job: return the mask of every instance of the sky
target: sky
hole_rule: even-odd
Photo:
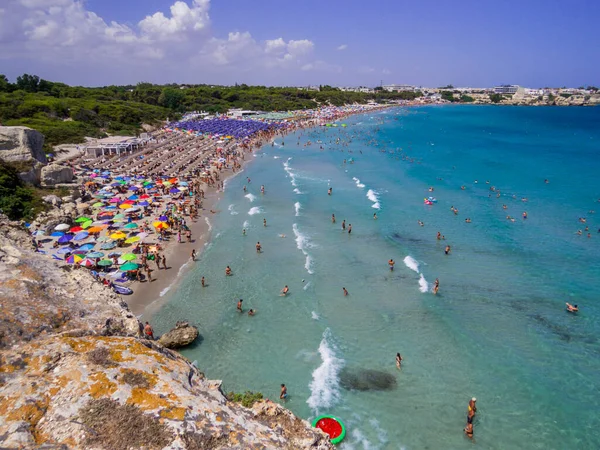
[[[433,87],[451,84],[455,86],[488,87],[500,84],[517,84],[528,87],[600,85],[600,0],[507,0],[501,1],[479,0],[373,0],[369,2],[350,0],[0,0],[0,71],[13,81],[22,73],[35,74],[45,79],[75,85],[98,86],[144,82],[232,85],[236,83],[254,85],[299,86],[326,84],[337,86],[374,86],[391,83]]]

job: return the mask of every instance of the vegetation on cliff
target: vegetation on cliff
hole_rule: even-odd
[[[313,108],[325,103],[340,105],[351,103],[365,103],[371,100],[396,99],[414,99],[422,94],[410,92],[393,93],[381,91],[374,93],[345,92],[330,86],[321,86],[319,91],[300,90],[296,88],[237,85],[233,86],[189,85],[156,85],[142,82],[136,85],[96,87],[69,86],[63,83],[47,81],[34,75],[24,74],[11,83],[4,75],[0,75],[0,122],[4,125],[24,125],[44,133],[47,148],[57,144],[83,142],[85,136],[102,137],[105,133],[127,135],[134,135],[141,130],[142,124],[155,124],[168,118],[177,118],[181,112],[196,110],[204,110],[211,113],[223,113],[232,108],[240,108],[265,111],[277,111]]]
[[[25,185],[18,176],[18,168],[13,165],[0,159],[0,212],[4,213],[12,220],[17,220],[22,218],[31,219],[35,216],[35,214],[44,208],[43,202],[33,187]]]

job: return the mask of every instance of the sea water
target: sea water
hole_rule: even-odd
[[[398,108],[343,120],[347,127],[320,127],[287,136],[258,153],[243,175],[229,181],[218,215],[210,216],[213,240],[182,281],[165,294],[166,305],[151,318],[156,330],[164,332],[183,318],[199,326],[202,339],[182,353],[197,363],[209,378],[222,379],[224,391],[259,391],[278,402],[279,384],[285,383],[290,395],[284,405],[306,420],[324,412],[337,415],[346,423],[348,435],[341,449],[450,449],[473,448],[463,432],[469,398],[476,396],[478,405],[474,441],[483,449],[600,449],[600,310],[596,285],[600,279],[600,181],[600,109],[461,106]],[[344,370],[354,373],[367,369],[392,374],[397,383],[388,391],[346,389],[340,381]],[[241,297],[245,310],[256,309],[254,317],[235,311]],[[577,316],[565,311],[565,301],[580,305]],[[396,351],[403,355],[402,371],[395,367]],[[430,292],[436,277],[441,284],[437,296]],[[341,229],[342,220],[352,225],[352,234]],[[424,197],[437,197],[434,205],[424,205]],[[279,296],[285,284],[291,289],[288,297]],[[225,266],[230,265],[234,276],[225,277]],[[394,272],[388,269],[389,258],[396,260]],[[254,248],[259,240],[263,250],[259,255]],[[203,275],[208,287],[199,286]],[[435,239],[438,230],[446,239]]]

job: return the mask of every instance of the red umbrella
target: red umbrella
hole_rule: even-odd
[[[70,232],[71,232],[75,233],[80,231],[84,231],[82,230],[84,229],[79,226],[76,226],[72,228],[71,227]]]

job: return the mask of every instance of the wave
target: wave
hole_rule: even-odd
[[[252,207],[248,212],[249,215],[254,215],[263,212],[262,208],[260,207]]]
[[[344,360],[336,356],[336,348],[331,342],[331,334],[328,327],[324,332],[318,350],[322,361],[321,365],[314,370],[312,374],[312,381],[308,384],[311,394],[307,401],[308,406],[317,412],[321,409],[332,407],[339,399],[340,391],[338,374],[344,364]]]
[[[422,293],[425,293],[429,291],[429,284],[422,274],[420,274],[419,283],[420,288],[419,288]]]
[[[243,228],[248,229],[250,226],[250,222],[247,220],[245,220],[243,224]]]
[[[308,284],[307,282],[303,288],[304,292],[305,291],[309,288],[310,285],[311,287],[311,283],[309,280]]]
[[[208,231],[211,231],[212,230],[212,226],[208,218],[206,217],[205,216],[205,220],[208,226]]]
[[[250,193],[249,193],[245,195],[245,199],[246,197],[250,202],[254,202],[256,198],[256,196]]]
[[[234,204],[230,204],[228,208],[228,211],[229,209],[231,215],[237,215],[238,213],[238,212],[234,210]]]
[[[311,311],[311,316],[313,320],[319,320],[320,318],[320,317],[315,311]]]
[[[171,288],[172,285],[170,285],[168,286],[161,291],[159,295],[161,297],[165,295]]]
[[[277,156],[272,157],[275,159],[279,159],[281,157]]]
[[[419,264],[415,259],[410,256],[406,256],[403,261],[407,267],[416,272],[417,273],[419,273]]]
[[[355,177],[353,177],[353,181],[354,180],[357,187],[361,188],[361,189],[365,187],[365,185],[359,181],[361,180]]]
[[[379,199],[376,192],[374,190],[370,189],[369,189],[366,195],[369,200],[373,202],[372,208],[379,209],[380,209],[380,206]]]
[[[309,274],[313,274],[314,272],[312,268],[312,258],[307,251],[307,247],[308,248],[314,247],[310,241],[308,236],[300,232],[296,224],[294,222],[293,226],[293,230],[295,237],[296,244],[298,249],[302,251],[306,258],[305,263],[305,268]]]
[[[292,186],[297,187],[296,180],[296,176],[294,172],[290,167],[289,162],[292,158],[291,157],[287,159],[287,160],[283,165],[284,169],[287,173],[291,180],[291,182]]]
[[[294,188],[293,192],[297,194],[302,194],[302,193],[298,188]]]
[[[301,204],[298,202],[297,201],[294,205],[295,209],[295,216],[299,216],[300,214]]]

